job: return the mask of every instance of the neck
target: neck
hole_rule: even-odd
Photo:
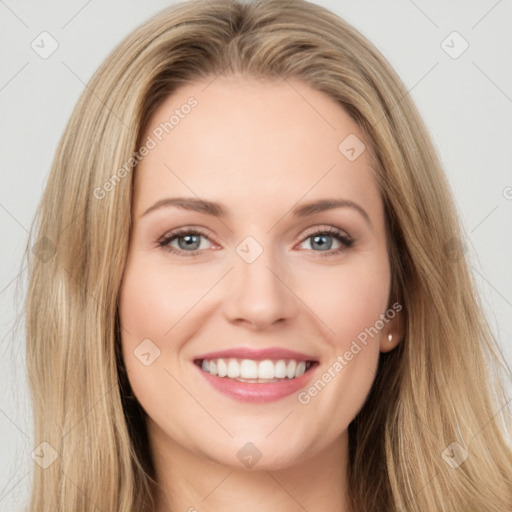
[[[247,470],[221,464],[174,442],[149,421],[148,428],[156,479],[159,485],[157,496],[157,512],[217,512],[225,509],[229,503],[229,509],[246,512],[294,512],[301,510],[320,512],[351,512],[348,497],[347,472],[348,450],[348,431],[344,432],[335,442],[321,450],[311,458],[298,464],[286,468],[274,469],[255,468]]]

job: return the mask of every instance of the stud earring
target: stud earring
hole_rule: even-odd
[[[388,334],[388,341],[391,342],[392,342],[392,338],[393,336],[392,334]]]

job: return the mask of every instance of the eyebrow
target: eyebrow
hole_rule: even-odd
[[[193,211],[216,217],[223,218],[227,217],[227,212],[220,203],[197,198],[177,197],[175,198],[165,198],[158,201],[148,208],[141,216],[144,216],[151,212],[164,207],[176,207],[182,209]],[[370,217],[364,209],[358,204],[350,200],[344,199],[321,199],[296,206],[292,211],[292,215],[299,217],[304,217],[329,210],[342,207],[356,209],[366,221],[369,225],[373,227]]]

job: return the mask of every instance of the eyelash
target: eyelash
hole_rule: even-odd
[[[302,239],[302,242],[317,235],[327,235],[335,239],[341,243],[341,247],[337,249],[325,251],[312,251],[315,252],[319,252],[318,256],[322,257],[338,255],[349,248],[353,245],[354,241],[351,237],[343,234],[343,232],[336,228],[332,227],[326,227],[312,232]],[[212,242],[207,234],[197,229],[185,228],[181,228],[164,235],[158,242],[158,246],[167,249],[168,252],[178,255],[182,255],[186,257],[199,255],[198,254],[204,250],[198,249],[191,251],[184,251],[168,246],[172,241],[183,235],[198,235],[203,237]]]

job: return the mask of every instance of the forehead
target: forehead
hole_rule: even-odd
[[[183,86],[165,100],[154,113],[142,138],[142,143],[154,146],[138,165],[136,172],[135,210],[140,211],[151,202],[169,195],[194,195],[228,204],[236,202],[239,209],[267,211],[291,206],[301,200],[338,196],[365,202],[368,209],[379,208],[380,199],[370,162],[370,150],[358,125],[335,100],[300,81],[266,81],[236,77],[217,77]]]

